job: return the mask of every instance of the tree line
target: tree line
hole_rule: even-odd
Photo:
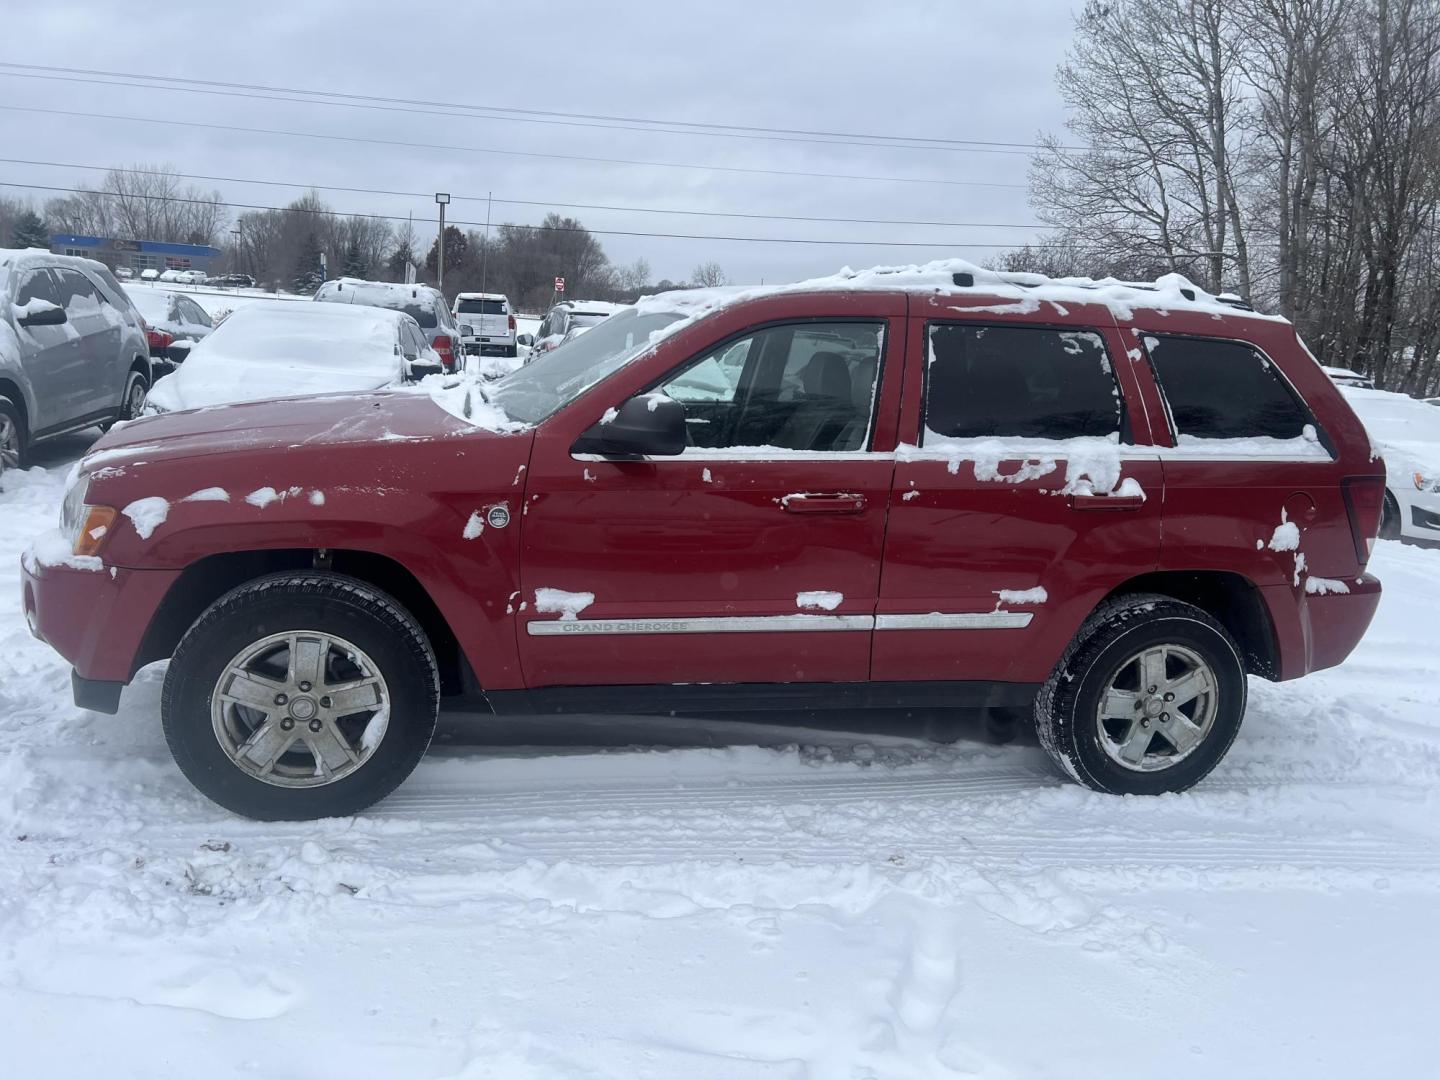
[[[48,200],[39,212],[27,201],[0,197],[0,247],[48,247],[52,232],[216,246],[224,252],[223,269],[248,274],[271,290],[311,292],[328,277],[348,276],[375,280],[436,282],[438,274],[438,239],[424,246],[412,221],[397,222],[383,216],[336,213],[315,190],[280,208],[243,211],[232,218],[222,194],[190,185],[170,166],[138,164],[109,170],[96,187],[78,186],[74,194]],[[566,279],[566,297],[630,302],[643,293],[726,283],[724,271],[713,260],[697,266],[689,281],[655,280],[644,257],[624,266],[612,263],[599,240],[578,220],[550,212],[539,225],[501,223],[487,230],[446,227],[444,290],[451,298],[458,290],[505,293],[519,310],[540,311],[550,306],[556,277]]]
[[[1010,252],[996,261],[1005,269],[1141,278],[1179,271],[1212,292],[1233,291],[1292,320],[1321,361],[1371,374],[1381,386],[1420,395],[1440,394],[1440,5],[1433,0],[1090,0],[1076,19],[1073,44],[1056,78],[1068,110],[1069,137],[1046,136],[1032,166],[1032,202],[1055,234],[1046,241]]]

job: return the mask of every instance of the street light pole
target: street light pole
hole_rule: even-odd
[[[443,293],[445,228],[445,207],[450,201],[450,195],[446,193],[435,193],[435,200],[439,208],[439,233],[437,241],[437,286]]]

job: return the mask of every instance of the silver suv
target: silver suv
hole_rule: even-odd
[[[0,472],[24,466],[29,447],[36,442],[97,424],[104,426],[140,415],[152,378],[147,340],[141,318],[108,269],[96,261],[30,250],[0,250]]]

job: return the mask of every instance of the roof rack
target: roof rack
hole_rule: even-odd
[[[1101,282],[1051,278],[1047,276],[1034,274],[1019,274],[994,271],[994,280],[1023,288],[1037,288],[1050,284],[1063,285],[1070,288],[1089,289],[1119,287],[1148,292],[1159,292],[1157,283],[1110,280]],[[1235,293],[1225,292],[1212,297],[1195,287],[1181,287],[1178,291],[1186,300],[1193,301],[1202,296],[1242,311],[1254,311],[1253,307],[1247,300]],[[952,279],[955,286],[961,288],[972,288],[976,286],[975,272],[953,272]]]

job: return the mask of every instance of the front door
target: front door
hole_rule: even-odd
[[[120,409],[130,360],[121,356],[122,319],[87,276],[70,268],[56,268],[52,271],[80,359],[76,406],[77,413],[88,415]]]
[[[1107,308],[1068,303],[1051,326],[993,314],[912,320],[903,433],[917,445],[900,447],[888,528],[876,631],[874,677],[878,680],[966,680],[1026,683],[1042,682],[1077,627],[1109,590],[1128,578],[1155,569],[1159,554],[1163,476],[1156,451],[1131,445],[1130,430],[1146,431],[1133,371]]]
[[[83,359],[75,330],[66,324],[21,326],[16,320],[25,371],[31,385],[34,399],[34,414],[30,424],[31,434],[39,434],[84,416],[86,384]],[[36,300],[64,307],[55,279],[49,270],[41,268],[29,271],[21,278],[14,303],[22,308]]]
[[[868,680],[873,619],[894,459],[890,447],[876,447],[876,420],[884,408],[898,409],[898,392],[880,394],[882,370],[899,369],[905,324],[903,299],[876,297],[870,314],[781,322],[736,333],[678,364],[650,386],[685,405],[691,445],[677,457],[627,461],[572,456],[573,436],[553,437],[542,427],[532,456],[523,524],[521,651],[527,685],[852,682]],[[603,400],[589,421],[622,401]]]

